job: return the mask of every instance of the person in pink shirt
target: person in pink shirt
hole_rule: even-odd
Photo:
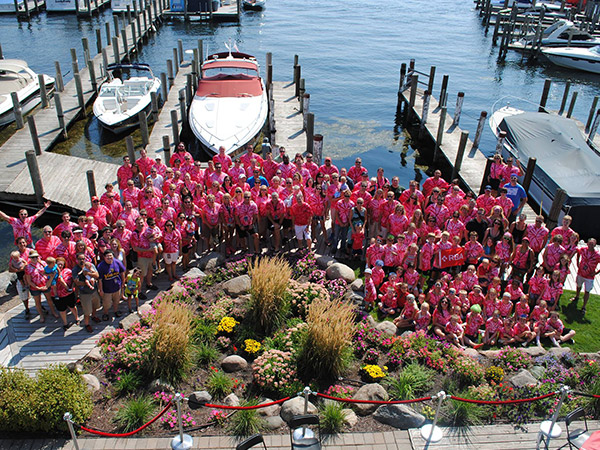
[[[292,177],[295,172],[296,166],[291,163],[288,156],[284,155],[282,163],[281,162],[278,169],[281,171],[281,177],[284,179],[292,178]]]
[[[270,182],[275,175],[278,169],[279,165],[273,158],[272,152],[268,151],[266,155],[266,159],[263,162],[262,167],[265,178]]]
[[[117,173],[117,178],[120,191],[126,189],[127,185],[127,181],[131,179],[133,175],[132,167],[130,159],[128,156],[123,156],[123,165],[118,168]]]
[[[176,147],[175,150],[170,159],[169,164],[172,168],[175,164],[175,161],[180,161],[182,164],[185,159],[185,155],[186,156],[192,157],[190,153],[186,151],[186,147],[184,143],[183,142],[179,142]]]
[[[136,252],[138,257],[137,265],[141,270],[142,279],[145,279],[146,287],[151,290],[157,290],[158,288],[152,284],[152,274],[153,276],[152,264],[155,254],[148,239],[147,226],[142,217],[138,217],[136,220],[136,226],[132,233],[131,239],[130,241],[132,250]],[[144,300],[146,296],[144,292],[140,292],[138,297]]]
[[[429,196],[435,187],[438,187],[443,193],[447,190],[450,185],[442,177],[441,179],[442,174],[440,170],[435,170],[434,175],[426,180],[423,184],[422,191],[425,197]]]
[[[144,208],[147,212],[149,217],[155,218],[156,216],[155,212],[157,207],[158,208],[161,204],[160,200],[155,194],[151,187],[146,187],[144,191],[144,197],[140,200],[139,204],[140,210]]]
[[[594,279],[600,272],[598,268],[600,261],[600,252],[595,248],[597,243],[595,238],[588,239],[586,247],[578,248],[577,255],[577,263],[578,269],[576,281],[576,295],[569,300],[576,306],[582,287],[584,291],[583,299],[582,314],[586,314],[586,308],[590,293],[593,287]]]
[[[533,327],[535,323],[539,321],[542,315],[549,316],[549,310],[548,310],[546,302],[542,300],[543,301],[540,301],[538,305],[534,306],[529,317],[532,328]]]
[[[517,159],[517,164],[515,167],[513,164],[513,159],[514,158],[510,157],[506,159],[506,164],[502,173],[502,180],[501,185],[503,186],[511,181],[511,176],[515,175],[519,177],[523,176],[523,172],[521,169],[520,163]]]
[[[497,193],[501,182],[503,178],[505,169],[505,164],[503,163],[501,155],[497,153],[494,155],[492,165],[491,163],[488,179],[489,184],[494,192]]]
[[[97,196],[93,196],[91,200],[93,206],[87,211],[86,215],[94,218],[94,222],[99,229],[103,228],[113,221],[112,212],[105,206],[100,204],[100,200]]]
[[[355,205],[351,200],[351,191],[348,189],[342,193],[342,198],[338,201],[332,207],[333,216],[332,221],[334,224],[334,230],[331,248],[331,253],[334,254],[337,252],[339,243],[342,251],[346,251],[346,242],[352,214],[352,210]]]
[[[126,258],[126,266],[128,270],[132,268],[132,263],[130,254],[131,248],[131,241],[132,231],[126,228],[126,224],[124,220],[120,219],[116,221],[116,227],[112,233],[112,237],[117,239],[120,243],[121,247],[125,254]],[[135,226],[135,219],[134,221],[134,228]]]
[[[44,294],[53,316],[58,318],[58,314],[56,312],[50,297],[50,289],[45,288],[48,280],[44,270],[46,264],[40,257],[40,256],[36,250],[32,250],[28,255],[30,260],[28,264],[25,268],[24,280],[35,302],[36,309],[40,318],[40,323],[44,323],[45,321],[44,311],[41,302],[41,295]]]
[[[228,172],[230,168],[233,164],[232,160],[230,156],[226,154],[226,150],[224,146],[220,146],[218,150],[218,154],[216,154],[213,158],[213,163],[221,163],[222,167],[225,172]]]
[[[53,231],[53,235],[60,237],[63,231],[67,231],[71,232],[74,227],[78,226],[78,224],[74,222],[71,222],[71,217],[69,212],[63,212],[61,218],[62,222],[55,227]]]
[[[166,175],[167,167],[163,162],[162,164],[162,160],[160,157],[156,157],[154,166],[157,170],[158,175],[162,176],[164,178]]]
[[[564,248],[562,245],[563,240],[562,235],[556,235],[551,238],[551,242],[545,249],[542,254],[543,262],[543,266],[546,274],[551,274],[554,270],[555,265],[559,262],[560,258],[565,252]]]
[[[529,317],[531,308],[530,308],[528,296],[524,293],[518,300],[515,305],[515,317],[519,317],[524,314],[527,317]]]
[[[530,242],[531,249],[535,252],[536,256],[543,250],[546,244],[549,233],[549,231],[544,224],[544,220],[543,216],[539,215],[535,218],[535,223],[527,225],[527,227],[524,236],[528,238]]]
[[[43,236],[36,244],[35,248],[37,252],[44,261],[49,257],[56,257],[56,252],[55,254],[56,249],[61,243],[61,239],[56,236],[52,235],[52,227],[47,225],[43,229]]]
[[[485,188],[484,194],[482,194],[477,197],[476,204],[478,208],[483,208],[485,211],[485,215],[488,216],[491,212],[492,208],[496,205],[496,198],[492,196],[492,190],[490,185],[486,185]]]
[[[555,347],[560,347],[560,344],[568,341],[572,339],[576,334],[575,330],[569,329],[564,327],[564,325],[559,316],[559,311],[551,311],[550,316],[547,323],[549,328],[549,330],[545,333],[545,337],[549,338]]]
[[[70,230],[64,230],[60,237],[60,244],[56,248],[54,253],[55,253],[56,258],[62,258],[65,260],[67,267],[72,268],[75,264],[76,246],[75,242],[71,240],[72,234]]]
[[[495,346],[499,339],[504,325],[502,320],[500,317],[500,312],[497,310],[495,310],[490,318],[486,320],[485,329],[485,333],[483,337],[483,341],[484,345]]]
[[[31,228],[34,222],[50,207],[51,203],[46,201],[43,208],[37,212],[34,216],[29,217],[28,213],[26,209],[20,209],[18,213],[18,218],[10,217],[0,210],[0,219],[4,220],[12,226],[15,242],[18,237],[25,237],[28,245],[32,245],[32,239]]]
[[[151,168],[155,165],[155,161],[152,158],[148,157],[146,148],[142,148],[140,151],[140,158],[136,162],[140,168],[140,172],[143,174],[144,178],[150,175]]]
[[[122,212],[123,208],[120,202],[116,198],[116,193],[112,192],[106,193],[106,198],[103,204],[101,199],[102,205],[106,207],[111,212],[112,218],[111,224],[115,224],[114,223]]]
[[[314,195],[309,195],[307,200],[310,205],[313,212],[312,235],[313,241],[326,239],[327,233],[326,223],[325,220],[327,204],[327,198],[323,191],[322,185],[317,184],[314,189]],[[316,234],[319,229],[320,235]]]
[[[507,188],[501,187],[499,191],[500,192],[500,196],[496,198],[496,204],[503,208],[502,209],[505,217],[510,217],[513,207],[514,209],[514,204],[512,200],[507,197]]]
[[[366,168],[362,166],[362,159],[357,157],[355,160],[355,164],[348,171],[348,177],[354,181],[354,183],[358,183],[360,182],[362,178],[362,174],[367,172]]]
[[[480,305],[476,304],[470,307],[470,311],[467,313],[464,328],[463,343],[473,348],[477,349],[483,346],[483,343],[478,343],[479,339],[479,329],[486,324],[481,314],[481,309]]]
[[[326,157],[324,160],[324,164],[320,166],[318,172],[322,173],[324,175],[328,175],[330,176],[334,174],[339,174],[339,170],[336,166],[332,164],[332,161],[330,157]]]
[[[163,258],[165,263],[165,267],[170,283],[180,278],[176,274],[176,264],[182,249],[182,237],[180,231],[175,226],[173,220],[166,220],[163,235]]]
[[[311,178],[315,179],[318,171],[319,171],[319,167],[313,160],[313,155],[309,153],[306,156],[306,162],[304,163],[304,167],[309,170],[310,174],[311,174]]]
[[[232,180],[232,183],[237,183],[239,176],[246,173],[244,168],[239,158],[237,158],[234,162],[234,166],[230,168],[228,173]],[[276,162],[277,166],[278,168],[278,164]]]
[[[295,230],[296,239],[297,239],[299,247],[302,248],[302,241],[306,241],[306,247],[310,252],[312,245],[311,224],[312,222],[313,212],[309,203],[305,202],[302,194],[298,193],[296,196],[296,202],[290,207],[290,212]]]
[[[252,159],[256,159],[258,164],[258,165],[262,165],[263,160],[262,157],[255,153],[254,152],[254,148],[252,144],[248,143],[247,145],[246,143],[246,153],[243,154],[240,158],[241,161],[247,169],[251,164]]]
[[[206,250],[212,250],[212,244],[214,239],[215,249],[218,243],[219,221],[221,205],[215,202],[215,197],[211,194],[207,196],[207,203],[202,209],[201,213],[202,225],[202,236]]]
[[[109,194],[113,193],[112,197],[113,197],[115,201],[120,202],[120,197],[119,193],[115,191],[113,184],[109,183],[108,182],[105,186],[105,191],[100,197],[100,203],[104,205],[108,202],[108,198]]]
[[[396,206],[400,203],[395,200],[393,192],[388,192],[386,195],[386,200],[381,204],[380,209],[380,215],[381,219],[380,221],[381,229],[381,233],[385,235],[389,230],[389,219],[396,209]]]
[[[565,215],[562,220],[562,225],[553,229],[550,235],[553,237],[557,235],[561,235],[565,244],[569,242],[570,238],[574,231],[570,226],[572,222],[572,217],[568,215]]]
[[[239,238],[238,241],[238,247],[243,251],[247,250],[247,245],[246,238],[251,237],[254,244],[254,254],[260,254],[258,227],[258,207],[251,199],[251,194],[248,192],[243,192],[243,202],[236,206],[235,211],[236,230]]]
[[[546,301],[550,311],[552,311],[559,308],[559,303],[560,297],[563,292],[563,285],[560,281],[560,272],[555,270],[551,273],[550,280],[547,287],[542,293],[540,299]]]
[[[127,181],[127,186],[122,192],[122,196],[124,204],[128,201],[131,202],[132,207],[138,208],[139,200],[140,189],[134,186],[134,182],[131,179]]]

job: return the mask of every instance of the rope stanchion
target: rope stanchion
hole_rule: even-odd
[[[600,399],[600,395],[590,394],[577,391],[573,391],[573,394],[576,395],[591,398]]]
[[[290,399],[292,397],[287,397],[271,402],[257,405],[245,406],[237,406],[221,405],[206,403],[203,404],[203,406],[213,408],[219,409],[240,410],[248,410],[264,408],[270,406],[282,403]]]
[[[316,395],[323,398],[336,401],[348,403],[363,404],[389,405],[394,404],[402,404],[415,403],[427,401],[434,399],[431,396],[414,399],[402,400],[383,401],[377,400],[366,400],[352,399],[342,398],[330,396],[326,394],[317,393]]]
[[[552,393],[545,394],[541,396],[529,398],[508,400],[488,401],[484,400],[468,399],[450,395],[448,397],[454,400],[469,403],[479,404],[486,405],[496,405],[517,404],[521,403],[532,402],[542,400],[551,397],[555,396],[560,392],[550,392]]]
[[[148,422],[137,429],[130,432],[124,433],[112,433],[94,429],[83,426],[79,426],[80,429],[87,432],[101,436],[108,437],[128,437],[133,435],[141,431],[146,428],[157,420],[169,410],[172,406],[171,400],[160,413]]]

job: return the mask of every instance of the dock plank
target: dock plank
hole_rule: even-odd
[[[304,116],[300,111],[300,102],[295,96],[295,84],[283,81],[273,81],[273,88],[274,111],[276,132],[275,135],[275,145],[285,147],[288,155],[293,155],[297,153],[304,154],[307,148],[307,144],[306,133],[304,129]]]

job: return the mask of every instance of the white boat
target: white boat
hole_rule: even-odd
[[[259,74],[259,64],[254,56],[238,52],[225,52],[210,55],[202,65],[202,75],[189,112],[189,122],[191,129],[200,142],[210,151],[217,153],[220,146],[225,147],[227,153],[232,153],[253,139],[262,129],[268,113],[268,104],[265,86]]]
[[[563,47],[543,48],[542,53],[549,61],[558,66],[580,70],[598,74],[600,74],[600,45],[592,48],[568,47]]]
[[[13,59],[0,59],[0,126],[4,126],[14,121],[13,104],[11,93],[16,92],[20,103],[23,115],[27,113],[41,102],[40,95],[40,88],[37,74],[29,68],[25,61]],[[54,78],[47,75],[43,75],[46,88],[50,95],[54,87]]]
[[[563,19],[557,21],[542,32],[541,43],[542,47],[564,47],[568,46],[575,47],[592,47],[600,45],[600,38],[593,37],[590,33],[578,29],[573,22]],[[532,44],[535,39],[535,34],[530,34],[512,44],[512,48],[524,47]]]
[[[573,228],[585,238],[596,235],[598,229],[597,220],[600,215],[600,153],[582,134],[575,121],[562,116],[540,112],[526,112],[508,105],[493,112],[488,123],[497,137],[501,130],[507,133],[503,148],[503,156],[516,158],[525,167],[529,158],[534,156],[537,160],[528,196],[540,205],[545,214],[549,214],[557,189],[561,188],[566,191],[567,196],[560,215],[569,213],[573,218]]]
[[[133,12],[134,11],[133,0],[111,0],[111,8],[113,12],[114,13],[123,12],[127,12],[127,6],[129,6],[131,11]]]
[[[266,6],[266,0],[242,0],[242,5],[244,9],[253,10],[261,10],[265,8]]]
[[[161,86],[160,79],[154,76],[148,64],[113,64],[106,67],[110,73],[109,79],[101,85],[98,96],[93,105],[93,112],[103,126],[115,133],[120,133],[139,124],[138,113],[144,112],[147,118],[151,113],[151,93],[158,93]],[[132,71],[136,71],[150,74],[147,76],[126,76]]]

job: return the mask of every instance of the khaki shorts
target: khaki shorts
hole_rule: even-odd
[[[585,292],[589,292],[593,289],[594,279],[591,279],[585,278],[579,275],[577,275],[576,280],[576,285],[580,288],[583,284]]]
[[[113,306],[114,312],[118,311],[119,303],[121,296],[121,290],[113,293],[104,293],[102,300],[104,310],[107,311]]]
[[[84,316],[91,316],[100,306],[100,298],[98,292],[94,291],[93,293],[89,294],[80,293],[79,296]]]
[[[311,239],[311,226],[309,225],[295,225],[295,232],[296,238],[300,241],[304,239],[307,240]]]
[[[175,252],[171,253],[163,253],[163,257],[165,264],[175,264],[177,261],[179,256],[179,252]]]
[[[142,278],[147,276],[148,272],[152,270],[152,265],[153,259],[151,258],[147,258],[139,257],[137,263],[137,267],[140,268]]]

